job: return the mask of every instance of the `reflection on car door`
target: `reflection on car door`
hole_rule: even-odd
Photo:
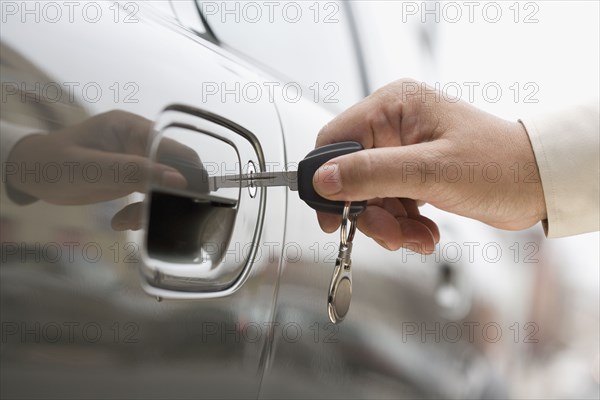
[[[128,201],[119,200],[88,206],[55,206],[40,202],[21,207],[2,197],[2,252],[1,285],[2,351],[1,385],[2,397],[120,398],[191,397],[257,397],[269,345],[266,330],[246,341],[248,323],[264,329],[272,319],[281,249],[275,249],[270,256],[256,257],[244,286],[228,297],[202,301],[183,298],[176,300],[149,296],[141,286],[140,265],[145,233],[122,234],[110,230],[110,219]],[[179,27],[173,19],[142,3],[135,3],[134,23],[115,22],[113,4],[99,2],[102,17],[94,24],[76,16],[73,21],[26,23],[15,17],[2,23],[2,89],[16,83],[20,91],[3,101],[2,119],[13,125],[40,131],[53,131],[113,110],[112,116],[134,115],[155,121],[172,105],[184,106],[188,110],[202,110],[235,123],[257,137],[261,147],[263,164],[283,165],[285,159],[282,133],[274,104],[266,98],[250,103],[232,96],[203,96],[203,82],[233,86],[237,83],[261,82],[263,78],[241,64],[222,56],[214,47]],[[239,210],[234,222],[242,228],[253,218],[257,227],[257,217],[267,220],[269,229],[259,230],[261,242],[282,243],[285,217],[286,191],[281,187],[255,200],[264,202],[261,215]],[[243,258],[244,243],[238,241],[225,256]],[[165,219],[181,210],[168,203],[160,211]],[[21,85],[28,93],[40,89],[40,102],[29,96],[21,96]],[[48,97],[51,87],[63,90],[59,101]],[[13,69],[21,74],[8,74],[7,65],[28,65]],[[250,205],[254,200],[244,191],[242,200]],[[68,87],[73,88],[73,97],[69,97]]]

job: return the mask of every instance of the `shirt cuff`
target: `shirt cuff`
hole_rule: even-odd
[[[600,214],[599,210],[600,194],[600,173],[599,160],[600,156],[599,115],[598,102],[575,107],[566,111],[521,119],[530,139],[540,175],[544,193],[547,212],[547,219],[543,224],[546,236],[550,238],[567,236],[600,230]]]

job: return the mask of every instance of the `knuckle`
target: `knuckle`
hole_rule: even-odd
[[[366,117],[366,120],[371,129],[374,133],[380,131],[386,127],[389,122],[386,114],[385,107],[382,103],[379,102],[370,109]]]
[[[405,78],[399,79],[397,82],[402,85],[402,84],[406,85],[407,84],[414,84],[419,85],[423,82],[416,79],[408,77]]]
[[[129,129],[130,124],[129,123],[132,117],[130,113],[120,110],[112,110],[98,116],[100,123],[104,125],[107,129],[107,131],[115,134],[120,135],[127,133]]]
[[[399,120],[401,115],[402,117],[405,106],[405,104],[402,99],[396,96],[395,98],[390,101],[387,105],[386,110],[388,118],[391,122],[395,122]]]
[[[121,110],[112,110],[98,116],[100,117],[100,123],[106,127],[107,131],[117,135],[125,140],[143,140],[146,138],[139,137],[141,132],[146,133],[146,129],[150,129],[151,123],[152,122],[136,114]]]
[[[371,106],[367,115],[367,121],[373,130],[379,132],[388,130],[388,128],[393,128],[395,129],[399,127],[399,122],[405,107],[405,100],[400,92],[393,87],[384,87],[378,92],[376,97],[373,98]]]
[[[108,125],[113,129],[117,128],[127,122],[131,118],[132,114],[128,112],[122,110],[114,109],[116,110],[111,110],[99,115],[98,116],[99,121]]]
[[[424,96],[423,97],[424,92],[432,90],[423,82],[415,79],[409,78],[405,78],[396,81],[391,84],[392,89],[396,97],[400,99],[404,103],[409,103],[423,100]]]
[[[401,102],[396,95],[387,92],[379,94],[371,100],[371,105],[365,117],[367,123],[374,133],[382,131],[391,126],[393,126],[393,121],[398,114],[395,114],[397,107]]]

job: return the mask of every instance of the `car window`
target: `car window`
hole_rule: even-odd
[[[293,100],[298,90],[306,97],[331,109],[340,111],[361,99],[364,94],[358,55],[352,33],[353,20],[349,7],[338,1],[318,2],[229,2],[197,1],[198,8],[212,31],[221,45],[242,55],[282,78],[283,84],[287,84],[285,96]]]

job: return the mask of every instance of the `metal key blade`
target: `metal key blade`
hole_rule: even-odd
[[[212,192],[221,188],[232,188],[253,186],[258,187],[286,186],[293,191],[298,191],[297,171],[279,171],[277,172],[263,172],[235,175],[213,176],[209,178],[209,187]]]

